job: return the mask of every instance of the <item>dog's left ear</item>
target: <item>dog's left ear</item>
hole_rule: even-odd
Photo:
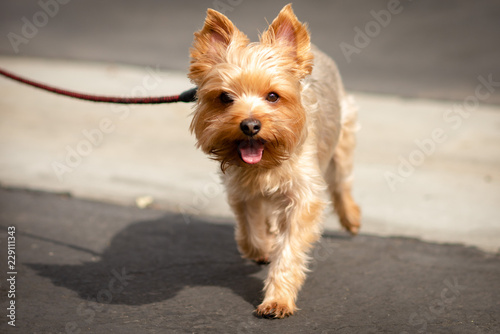
[[[287,54],[292,57],[296,65],[296,69],[298,74],[301,78],[311,73],[313,65],[313,56],[310,50],[311,46],[310,41],[310,37],[306,25],[300,22],[295,15],[292,9],[292,5],[288,3],[281,11],[268,28],[262,35],[260,39],[261,43],[272,46],[280,45]]]
[[[201,78],[207,70],[216,64],[223,61],[226,51],[230,45],[239,46],[246,46],[249,42],[248,37],[236,28],[232,22],[224,15],[212,9],[208,9],[204,25],[202,29],[194,34],[194,39],[193,46],[190,51],[191,63],[189,77],[196,83],[197,79]]]

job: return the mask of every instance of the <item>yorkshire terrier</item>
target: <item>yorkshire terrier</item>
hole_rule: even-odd
[[[228,18],[219,12],[209,9],[203,28],[194,34],[194,43],[190,51],[191,63],[188,76],[198,88],[196,104],[190,128],[197,138],[197,146],[212,158],[221,163],[221,176],[227,191],[228,201],[237,219],[235,236],[241,256],[262,263],[270,263],[268,275],[264,283],[264,299],[255,311],[259,316],[281,318],[291,315],[297,310],[296,303],[297,295],[306,277],[309,250],[320,237],[322,230],[321,218],[326,203],[323,194],[327,188],[342,227],[355,236],[360,228],[360,209],[351,196],[353,153],[357,124],[355,106],[344,90],[339,73],[333,60],[312,45],[306,25],[298,21],[290,4],[283,8],[277,17],[261,36],[259,43],[251,43],[245,34],[238,30]]]

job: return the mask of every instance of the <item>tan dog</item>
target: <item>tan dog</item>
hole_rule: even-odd
[[[204,28],[196,33],[191,55],[189,78],[198,86],[197,101],[190,130],[196,135],[198,147],[214,159],[221,162],[222,178],[227,190],[229,203],[237,218],[236,240],[242,256],[257,262],[270,262],[269,273],[264,285],[265,297],[256,310],[260,316],[283,318],[297,310],[295,301],[306,276],[309,249],[320,238],[322,212],[326,204],[321,195],[328,189],[342,226],[354,235],[358,232],[360,225],[360,210],[351,197],[351,176],[356,123],[356,110],[346,95],[334,62],[311,44],[306,26],[298,21],[290,5],[286,5],[260,38],[260,43],[250,43],[247,37],[235,27],[227,17],[213,10],[208,10]]]

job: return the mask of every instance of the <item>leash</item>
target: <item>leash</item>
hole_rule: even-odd
[[[128,104],[157,104],[168,103],[185,102],[187,103],[196,101],[196,97],[197,87],[185,91],[178,95],[153,97],[137,97],[133,98],[123,97],[97,96],[99,95],[84,94],[63,89],[36,82],[32,80],[24,78],[4,70],[0,68],[0,75],[30,86],[34,87],[57,94],[82,100],[107,103]]]

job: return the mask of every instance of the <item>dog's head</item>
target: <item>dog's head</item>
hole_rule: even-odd
[[[299,22],[292,10],[291,5],[286,5],[266,31],[261,35],[259,43],[250,43],[246,35],[239,31],[227,17],[214,10],[208,10],[204,27],[196,33],[191,53],[191,64],[188,77],[198,86],[197,102],[191,125],[191,130],[198,140],[197,145],[214,159],[220,161],[223,170],[230,165],[271,168],[280,164],[292,154],[303,141],[306,135],[306,114],[301,102],[301,80],[311,73],[313,56],[310,50],[310,39],[305,25]]]

